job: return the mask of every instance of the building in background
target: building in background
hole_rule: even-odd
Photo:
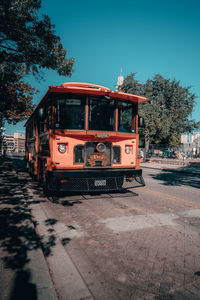
[[[18,133],[14,133],[14,135],[6,135],[6,134],[3,136],[2,149],[1,153],[3,150],[4,149],[9,152],[17,152],[15,153],[25,152],[25,135]]]
[[[12,135],[4,135],[4,147],[6,147],[6,151],[10,151],[8,152],[14,151],[15,147],[15,143],[14,136]]]
[[[121,72],[120,76],[118,76],[117,84],[116,87],[116,91],[119,91],[119,87],[123,84],[124,80],[124,77],[122,75],[122,70],[121,68]]]
[[[15,152],[19,153],[20,152],[25,152],[25,135],[18,133],[14,133],[15,150]]]
[[[190,156],[199,156],[200,154],[200,133],[190,133],[186,134],[182,134],[181,137],[181,143],[183,147],[183,152]]]

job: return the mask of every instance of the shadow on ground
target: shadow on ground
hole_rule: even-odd
[[[38,298],[37,293],[37,289],[36,285],[31,282],[31,272],[28,270],[21,270],[16,272],[14,283],[11,293],[10,300],[17,300],[15,299],[25,300],[29,299],[30,300],[37,300]]]
[[[199,189],[200,187],[200,176],[198,175],[193,175],[188,173],[184,173],[171,171],[170,170],[168,171],[162,171],[161,173],[155,174],[149,174],[152,178],[158,180],[162,181],[164,185],[171,186],[183,186],[181,185],[197,188]]]
[[[126,188],[122,188],[121,190],[109,191],[102,191],[96,192],[98,191],[84,192],[77,191],[59,192],[60,191],[54,192],[49,192],[48,196],[46,197],[45,198],[50,201],[56,204],[58,204],[66,207],[70,207],[76,205],[82,204],[85,200],[86,201],[97,199],[101,200],[110,198],[129,197],[138,196],[138,194],[132,191],[133,188],[130,189]],[[39,188],[37,182],[32,183],[33,191],[33,195],[37,197],[37,199],[44,199],[44,196],[43,190],[41,186]]]
[[[41,200],[35,201],[28,193],[27,186],[30,179],[26,172],[23,174],[25,168],[23,160],[15,158],[15,159],[6,158],[4,159],[0,158],[0,225],[1,223],[0,232],[0,253],[4,264],[4,268],[9,268],[15,270],[21,271],[30,260],[29,259],[28,253],[37,249],[43,247],[48,256],[51,254],[51,248],[55,245],[56,239],[55,235],[53,233],[48,236],[48,241],[43,244],[43,238],[39,238],[37,235],[32,221],[28,204],[32,204],[40,202]],[[23,273],[18,273],[19,279],[23,277]],[[24,272],[24,276],[28,274]],[[46,225],[48,227],[48,221]]]
[[[17,158],[18,157],[10,158],[8,157],[4,159],[0,158],[0,225],[1,223],[0,232],[0,253],[4,263],[4,267],[16,270],[22,270],[29,261],[28,253],[42,247],[44,254],[48,256],[52,254],[52,247],[54,247],[56,243],[56,236],[53,228],[51,227],[58,221],[53,219],[49,219],[44,222],[45,227],[51,226],[48,230],[49,236],[38,238],[33,223],[36,227],[37,223],[32,222],[30,211],[31,213],[30,205],[36,204],[47,201],[44,197],[42,189],[37,187],[37,183],[33,183],[28,175],[25,171],[25,165],[23,159]],[[124,189],[119,192],[111,193],[97,193],[87,194],[73,193],[69,194],[58,193],[52,196],[50,200],[66,207],[80,204],[84,201],[88,201],[94,199],[116,198],[117,197],[130,197],[135,196],[138,194],[128,190]],[[35,188],[32,197],[28,189],[30,183],[37,188]]]
[[[88,192],[82,193],[74,192],[66,193],[61,192],[63,193],[56,192],[58,193],[52,193],[48,198],[48,200],[66,207],[68,206],[72,206],[76,205],[81,204],[85,201],[93,200],[96,199],[101,200],[113,198],[125,197],[129,197],[138,196],[138,194],[134,192],[127,189],[123,189],[119,191],[113,191],[112,193],[104,192],[98,192],[86,193]]]

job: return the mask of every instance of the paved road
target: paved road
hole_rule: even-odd
[[[37,231],[40,235],[49,270],[59,299],[146,299],[200,299],[200,177],[187,174],[176,173],[150,169],[144,169],[144,176],[146,183],[146,187],[134,189],[120,193],[96,195],[77,195],[62,197],[53,200],[44,198],[41,190],[35,183],[27,181],[24,187],[27,202],[36,225]],[[19,179],[28,178],[22,169],[18,174]]]
[[[200,178],[193,176],[155,170],[144,170],[144,175],[146,182],[146,187],[121,193],[98,195],[80,195],[62,198],[58,199],[57,203],[47,202],[41,204],[46,219],[50,220],[54,223],[51,227],[59,238],[69,256],[75,265],[88,290],[84,293],[94,299],[156,299],[171,299],[172,295],[176,299],[200,299],[200,291],[198,290],[200,265]],[[57,276],[62,278],[65,274],[57,270],[54,274],[54,281],[59,291],[63,289]],[[54,268],[54,260],[51,256],[46,260]]]

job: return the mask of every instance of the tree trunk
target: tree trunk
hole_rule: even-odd
[[[149,152],[149,135],[147,134],[145,134],[145,148],[144,161],[146,161],[146,157],[148,152]]]

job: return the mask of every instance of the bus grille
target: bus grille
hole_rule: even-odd
[[[90,155],[95,154],[93,153],[98,153],[98,150],[97,152],[96,148],[99,142],[86,142],[85,146],[86,152],[86,165],[87,167],[91,167],[90,162],[89,164]],[[107,162],[106,166],[111,166],[111,143],[109,142],[104,142],[103,144],[105,145],[105,149],[104,153],[105,153],[107,158]],[[96,161],[95,165],[92,167],[102,167],[102,162],[100,161]]]
[[[138,176],[133,179],[130,179],[122,176],[120,177],[111,177],[89,178],[72,178],[67,181],[67,182],[60,184],[58,190],[63,191],[85,192],[92,191],[96,192],[100,191],[104,192],[109,191],[122,190],[120,189],[132,188],[140,186],[144,186],[145,184],[143,179],[142,176]]]

